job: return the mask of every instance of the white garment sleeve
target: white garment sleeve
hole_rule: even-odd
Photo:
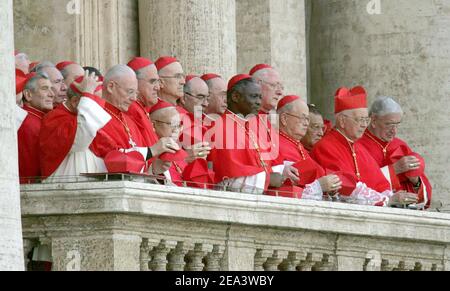
[[[216,187],[217,190],[221,190],[223,191],[225,187],[227,191],[242,193],[261,195],[264,194],[266,179],[266,172],[263,172],[256,175],[247,177],[241,177],[230,179],[225,180],[218,184]]]
[[[95,138],[98,131],[104,127],[111,119],[111,117],[98,103],[91,99],[86,97],[82,97],[78,106],[77,130],[74,143],[72,147],[71,152],[83,152],[87,150]]]
[[[17,105],[16,106],[16,131],[18,131],[22,125],[28,114],[27,111],[26,111]]]
[[[321,187],[320,183],[317,179],[314,183],[306,185],[302,195],[302,199],[312,200],[321,201],[323,200],[323,191]]]
[[[348,197],[342,196],[340,197],[341,201],[353,204],[364,205],[370,205],[374,206],[378,204],[382,203],[385,207],[389,205],[390,198],[395,194],[390,190],[380,193],[370,188],[366,184],[359,182],[356,187],[352,194]]]

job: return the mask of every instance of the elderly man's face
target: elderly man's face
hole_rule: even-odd
[[[241,115],[247,116],[251,114],[257,115],[261,107],[262,98],[261,87],[257,82],[253,82],[246,85],[243,89],[241,94],[235,93],[239,95],[239,100],[237,105],[238,113],[243,114]]]
[[[374,115],[372,118],[370,127],[375,135],[382,140],[386,142],[390,142],[396,137],[398,132],[398,128],[402,121],[403,115],[400,113],[393,113],[383,116],[378,116]]]
[[[128,112],[129,108],[133,102],[137,101],[138,89],[138,82],[135,75],[130,74],[109,82],[107,85],[108,92],[110,93],[108,100],[110,103],[123,112]]]
[[[360,109],[350,110],[341,116],[341,120],[339,122],[340,128],[346,136],[348,138],[352,140],[352,141],[356,141],[362,137],[370,121],[368,114],[368,110],[369,109],[365,108]]]
[[[306,103],[301,101],[295,101],[292,105],[292,109],[287,112],[281,114],[280,119],[281,117],[281,123],[284,131],[292,138],[299,141],[306,135],[310,121],[309,116],[309,111],[308,107]]]
[[[76,64],[71,64],[65,68],[65,70],[67,73],[68,74],[65,80],[66,87],[69,87],[76,78],[80,76],[84,76],[84,70],[80,65]]]
[[[140,98],[144,105],[150,107],[154,105],[158,102],[158,94],[160,90],[160,78],[158,74],[157,69],[155,65],[152,65],[142,69],[141,73],[144,75],[143,78],[138,80],[138,87],[140,95]]]
[[[284,95],[284,86],[282,82],[281,78],[278,72],[272,69],[267,69],[266,73],[262,76],[264,76],[260,81],[262,89],[262,95],[263,97],[261,109],[268,112],[277,108],[279,102]]]
[[[223,115],[226,111],[228,107],[227,100],[227,85],[222,78],[216,78],[211,80],[210,93],[209,105],[205,112],[208,114],[214,114]]]
[[[22,71],[26,74],[30,73],[29,72],[29,67],[31,63],[27,55],[23,53],[19,53],[15,58],[15,66],[16,68],[21,70]]]
[[[305,136],[302,140],[303,144],[305,144],[308,148],[312,148],[323,138],[324,134],[324,121],[322,116],[320,115],[314,114],[310,114],[310,122],[307,133]]]
[[[185,75],[183,69],[180,63],[175,62],[162,69],[160,73],[160,77],[162,81],[161,86],[161,93],[166,95],[171,96],[175,99],[178,100],[184,96]]]
[[[164,114],[156,114],[152,117],[152,121],[154,125],[155,131],[159,138],[170,137],[174,139],[174,140],[178,140],[182,131],[180,115],[175,108],[165,109]]]
[[[26,91],[25,96],[26,99],[32,107],[44,112],[48,112],[53,110],[53,104],[55,96],[52,88],[52,84],[50,80],[44,79],[40,79],[37,83],[37,89],[33,91]]]
[[[55,96],[54,103],[55,108],[57,105],[61,104],[67,100],[67,86],[65,85],[63,77],[59,70],[55,68],[51,67],[48,67],[43,69],[43,70],[49,77],[52,84],[52,89]]]
[[[195,78],[190,81],[190,85],[191,91],[189,92],[185,92],[182,102],[185,109],[191,113],[195,113],[196,110],[201,110],[203,114],[209,105],[209,89],[206,83],[202,79],[198,78]]]

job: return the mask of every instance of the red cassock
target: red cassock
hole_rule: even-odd
[[[427,209],[431,205],[432,191],[432,187],[427,177],[424,172],[425,168],[425,163],[423,158],[418,154],[413,152],[409,146],[405,142],[400,139],[396,138],[391,142],[384,142],[369,131],[368,129],[362,138],[357,142],[362,144],[370,153],[377,163],[380,168],[388,167],[390,172],[392,188],[396,191],[405,191],[419,194],[419,203],[425,203]],[[415,173],[407,173],[396,176],[393,164],[405,156],[416,156],[421,162],[421,169]],[[421,181],[421,186],[418,190],[414,188],[414,185],[409,181],[408,176],[413,177],[419,177]]]
[[[147,148],[151,145],[151,141],[145,139],[136,123],[131,118],[109,103],[106,103],[105,110],[110,114],[112,118],[110,122],[98,132],[96,137],[90,147],[91,151],[98,157],[104,159],[107,154],[113,151],[120,150],[125,150],[138,147],[141,148]]]
[[[251,126],[252,130],[257,133],[258,139],[261,149],[261,151],[264,155],[264,160],[273,166],[281,165],[283,163],[273,163],[279,156],[280,151],[279,142],[279,135],[277,131],[273,129],[272,124],[270,120],[271,115],[268,114],[262,111],[260,111],[258,115],[252,120],[256,122],[256,124]]]
[[[40,152],[42,175],[44,179],[50,177],[55,172],[66,157],[71,149],[74,142],[77,129],[77,114],[70,111],[63,105],[61,104],[45,117],[42,123],[42,128],[40,138]]]
[[[300,177],[300,181],[298,185],[294,185],[289,181],[286,182],[281,189],[291,189],[295,191],[295,187],[305,188],[306,185],[311,184],[325,175],[325,172],[321,166],[315,161],[311,158],[309,154],[300,142],[290,138],[287,134],[280,132],[279,140],[280,148],[280,153],[278,157],[274,162],[274,164],[283,164],[286,162],[290,162],[295,164],[293,166],[299,170]],[[280,189],[273,188],[272,190],[276,191]],[[275,192],[272,191],[268,194],[272,194]]]
[[[271,164],[263,160],[258,142],[256,133],[251,130],[249,122],[245,121],[229,111],[215,122],[216,132],[214,139],[213,149],[210,154],[209,159],[212,163],[216,177],[216,183],[220,183],[227,179],[232,179],[242,177],[250,177],[265,172],[266,174],[266,180],[265,190],[267,190],[270,178],[271,168]]]
[[[56,108],[45,116],[43,120],[40,135],[40,149],[41,169],[43,178],[46,179],[52,176],[69,154],[74,144],[78,128],[79,130],[78,119],[78,114],[70,111],[67,107],[62,104]],[[92,104],[98,104],[100,109],[105,107],[105,101],[97,96],[92,94],[84,93],[79,105],[79,109],[84,106],[88,106],[94,110]],[[87,103],[84,99],[89,99],[93,103]],[[95,116],[99,116],[98,112]],[[78,175],[79,173],[72,173]]]
[[[359,143],[353,144],[349,141],[339,132],[335,129],[332,129],[313,149],[311,153],[311,157],[322,166],[327,173],[343,173],[354,178],[354,181],[363,182],[370,188],[380,193],[391,189],[390,184],[381,171],[378,165],[369,152]]]
[[[42,122],[43,119],[46,113],[26,105],[23,108],[28,114],[18,131],[18,142],[19,164],[19,169],[20,183],[23,184],[33,183],[37,182],[37,178],[41,177],[40,154],[39,138]]]
[[[181,107],[178,107],[177,110],[180,113],[181,123],[183,126],[183,131],[181,135],[179,141],[183,144],[184,148],[189,148],[204,141],[205,135],[208,129],[207,127],[203,126],[203,121],[204,115],[200,119],[196,119],[194,115]]]
[[[157,143],[159,139],[158,138],[154,130],[154,128],[150,118],[149,111],[150,113],[150,108],[146,107],[141,101],[136,101],[130,106],[129,110],[126,114],[133,120],[139,129],[142,135],[148,144],[148,147],[150,147]]]

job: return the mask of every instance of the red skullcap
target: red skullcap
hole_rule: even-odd
[[[135,71],[137,71],[141,69],[154,64],[152,61],[146,58],[140,57],[135,57],[127,64],[128,66],[129,67]]]
[[[200,78],[199,76],[195,75],[187,75],[185,80],[186,84],[190,82],[192,79],[196,78]]]
[[[338,89],[335,95],[335,114],[342,112],[346,110],[350,110],[363,108],[367,108],[367,95],[366,91],[363,87],[359,86],[350,90],[344,87]]]
[[[83,82],[84,78],[84,76],[78,76],[70,86],[71,90],[78,94],[82,95],[83,94],[75,85],[75,83],[80,84]],[[99,85],[95,90],[95,93],[101,91],[103,89],[103,85]]]
[[[273,67],[267,64],[259,64],[257,65],[251,69],[249,74],[252,76],[257,72],[264,69],[273,69]]]
[[[290,96],[285,96],[285,97],[281,99],[278,105],[278,110],[282,109],[284,107],[290,103],[294,102],[295,101],[300,100],[302,99],[298,96],[294,95],[288,95]]]
[[[163,56],[165,57],[161,57],[155,62],[156,68],[157,66],[158,71],[160,71],[167,66],[173,63],[178,62],[179,62],[176,58],[167,56]]]
[[[72,65],[77,63],[70,61],[65,61],[58,63],[56,66],[56,68],[60,71],[61,71],[67,67],[67,66]]]
[[[152,114],[156,112],[157,111],[167,108],[174,108],[176,107],[166,101],[160,100],[159,100],[157,104],[151,107],[149,114]]]
[[[238,83],[243,80],[252,79],[252,76],[245,74],[240,74],[235,76],[229,81],[228,86],[228,91],[229,91],[234,88],[234,86]]]
[[[201,79],[202,79],[206,82],[212,79],[219,78],[221,78],[221,76],[216,74],[210,73],[211,74],[206,74],[201,77]]]

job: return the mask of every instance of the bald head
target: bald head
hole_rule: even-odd
[[[110,103],[123,112],[127,112],[132,103],[137,100],[138,87],[138,83],[135,72],[132,69],[125,65],[116,65],[109,70],[105,76],[104,81],[104,87],[107,90],[103,90],[103,97]]]
[[[180,116],[178,112],[175,107],[168,107],[170,108],[165,108],[157,111],[151,114],[150,117],[153,123],[156,133],[159,138],[170,137],[175,138],[173,139],[178,140],[180,133],[180,125],[181,121]]]

